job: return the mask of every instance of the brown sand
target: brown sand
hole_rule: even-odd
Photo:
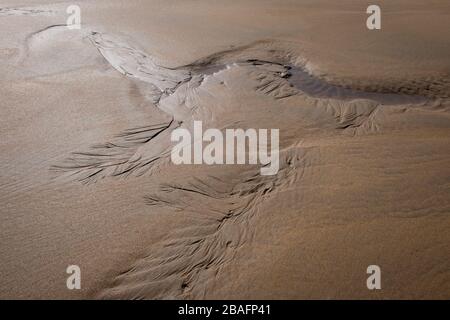
[[[82,11],[82,30],[65,29],[67,1],[0,1],[0,166],[0,298],[217,298],[292,299],[309,298],[450,298],[450,47],[449,36],[450,4],[445,1],[377,1],[382,8],[382,31],[369,31],[365,26],[367,1],[256,1],[79,1]],[[280,170],[276,176],[259,176],[259,166],[174,166],[170,161],[170,131],[179,126],[191,129],[194,120],[202,120],[206,128],[280,128]],[[382,290],[369,291],[366,286],[366,268],[373,263],[382,268]],[[82,269],[82,290],[66,289],[66,267],[75,263]]]

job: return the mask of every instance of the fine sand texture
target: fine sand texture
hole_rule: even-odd
[[[442,0],[378,0],[382,13],[382,30],[366,29],[368,0],[251,0],[229,1],[187,0],[116,0],[76,1],[81,9],[81,30],[66,27],[68,1],[0,1],[0,298],[26,299],[450,299],[450,2]],[[193,132],[194,121],[202,121],[204,128],[280,129],[279,172],[275,175],[260,175],[260,165],[174,165],[170,160],[172,131],[180,127]],[[366,285],[368,265],[380,265],[382,290],[369,290]],[[81,270],[81,290],[69,290],[66,285],[68,265],[78,265]]]

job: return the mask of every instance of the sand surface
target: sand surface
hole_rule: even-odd
[[[153,1],[121,0],[80,1],[82,29],[73,31],[65,27],[70,1],[1,1],[0,13],[0,298],[79,299],[105,298],[186,299],[331,299],[450,298],[450,2],[441,0],[376,1],[382,8],[382,30],[369,31],[366,27],[368,1],[283,0],[197,1]],[[280,171],[274,176],[261,176],[258,165],[173,165],[170,160],[170,134],[176,127],[191,130],[195,119],[212,128],[278,128],[280,132]],[[382,290],[368,290],[366,268],[374,263],[382,269]],[[67,290],[67,265],[80,265],[82,290]]]

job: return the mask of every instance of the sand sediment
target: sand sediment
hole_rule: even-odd
[[[163,1],[102,1],[82,3],[82,29],[69,31],[65,26],[67,4],[32,1],[22,8],[6,1],[0,7],[1,121],[0,217],[2,230],[0,237],[0,298],[138,298],[155,299],[186,298],[200,299],[367,298],[448,298],[450,294],[449,236],[450,122],[450,50],[446,28],[450,6],[437,0],[425,5],[417,1],[383,2],[383,30],[372,33],[365,28],[365,5],[347,1],[248,1],[230,4],[201,1],[177,2],[171,7]],[[209,128],[278,128],[280,132],[280,169],[275,176],[262,176],[256,165],[172,165],[170,133],[178,127],[192,131],[194,120]],[[383,271],[383,290],[366,290],[366,267],[378,263]],[[67,291],[65,268],[74,263],[82,269],[82,291]]]

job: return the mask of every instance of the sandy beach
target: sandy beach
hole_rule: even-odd
[[[377,0],[382,11],[381,30],[369,30],[366,26],[368,1],[286,0],[209,1],[205,0],[112,0],[76,1],[81,10],[81,29],[69,29],[67,25],[69,1],[0,0],[0,299],[450,299],[450,1]],[[275,175],[260,175],[260,165],[191,164],[176,165],[171,161],[172,133],[179,128],[193,133],[194,121],[201,121],[204,128],[279,129],[279,166]],[[366,284],[370,264],[381,267],[382,290],[369,290]],[[81,290],[68,290],[66,268],[75,264],[81,269]]]

